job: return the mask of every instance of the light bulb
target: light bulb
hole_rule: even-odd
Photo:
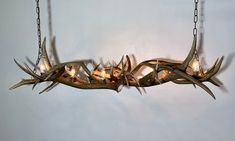
[[[103,71],[102,69],[101,74],[102,79],[104,79],[106,77],[106,73],[104,69]]]
[[[40,64],[39,67],[41,73],[45,73],[46,69],[46,67],[42,64]]]
[[[70,75],[71,77],[75,77],[76,72],[74,68],[73,67],[70,71]]]
[[[200,67],[199,69],[199,67],[200,65],[198,60],[194,60],[193,65],[192,63],[192,68],[194,72],[199,72]]]

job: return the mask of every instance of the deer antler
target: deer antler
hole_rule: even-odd
[[[101,66],[96,64],[94,64],[94,60],[80,60],[62,63],[59,63],[59,59],[57,55],[55,56],[56,60],[56,64],[52,64],[49,59],[47,55],[45,37],[42,46],[43,65],[46,67],[46,71],[40,71],[40,74],[38,74],[31,69],[25,62],[23,67],[14,59],[15,63],[26,73],[33,77],[30,79],[24,79],[10,88],[10,89],[14,89],[20,87],[24,85],[33,85],[33,89],[37,84],[44,82],[52,82],[49,86],[39,93],[42,93],[49,90],[60,83],[77,88],[84,89],[110,89],[119,92],[121,86],[132,87],[136,87],[141,93],[140,88],[143,87],[148,87],[158,85],[169,82],[173,82],[177,84],[191,84],[199,86],[215,99],[215,97],[211,90],[202,82],[208,81],[217,86],[223,85],[218,79],[214,77],[220,69],[224,57],[217,59],[213,66],[209,69],[203,72],[197,73],[191,73],[187,70],[191,68],[190,64],[194,63],[193,60],[196,50],[196,44],[195,37],[191,49],[188,55],[185,60],[181,63],[174,61],[159,59],[146,60],[138,64],[132,69],[131,65],[131,61],[128,55],[124,58],[123,56],[120,62]],[[151,68],[151,71],[147,74],[143,76],[139,76],[138,72],[146,68]],[[31,65],[35,67],[35,65],[28,59],[27,59]],[[88,64],[92,64],[93,68],[89,69]],[[55,42],[53,42],[54,48],[55,51]],[[124,59],[126,60],[124,63]]]

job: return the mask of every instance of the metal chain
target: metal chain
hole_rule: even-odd
[[[42,51],[41,47],[42,49],[41,44],[41,35],[40,20],[40,13],[39,0],[36,0],[36,9],[37,19],[36,20],[37,24],[37,28],[38,42],[38,55],[35,66],[34,71],[35,73],[37,69],[36,69],[39,63],[42,56]]]
[[[197,45],[197,31],[198,33],[197,29],[198,15],[198,4],[199,0],[194,0],[195,6],[194,12],[193,23],[194,21],[193,33],[194,39]],[[194,56],[197,62],[198,61],[200,64],[199,56],[197,51],[196,49]],[[202,70],[201,65],[199,65],[199,72],[202,73],[203,71]],[[202,19],[200,19],[200,22],[202,22]]]
[[[197,43],[197,29],[198,15],[198,1],[200,0],[194,0],[195,6],[194,13],[193,22],[194,20],[193,34],[195,42]],[[198,62],[199,60],[199,55],[198,57],[197,50],[195,53],[195,57]]]
[[[200,0],[194,0],[195,5],[194,14],[194,19],[193,17],[194,22],[193,35],[195,37],[197,37],[197,29],[198,15],[198,1]]]

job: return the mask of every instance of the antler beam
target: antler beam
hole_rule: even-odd
[[[33,89],[37,84],[44,82],[52,82],[49,86],[39,93],[42,93],[50,90],[60,83],[77,88],[82,89],[110,89],[119,92],[123,86],[128,87],[136,87],[141,94],[141,88],[153,86],[160,85],[164,83],[171,82],[178,84],[190,84],[199,86],[215,99],[215,97],[211,90],[203,83],[207,81],[217,86],[221,86],[222,84],[215,76],[219,70],[223,61],[223,57],[217,60],[211,68],[207,70],[202,69],[198,69],[199,65],[198,60],[195,60],[196,46],[196,42],[195,37],[190,51],[188,55],[185,60],[181,62],[173,60],[160,59],[156,59],[148,60],[142,62],[132,68],[131,60],[129,56],[122,57],[121,61],[117,64],[115,63],[111,64],[103,65],[96,64],[94,60],[82,60],[74,61],[70,62],[60,63],[56,53],[56,64],[51,63],[47,54],[46,47],[46,41],[45,37],[42,46],[42,63],[40,67],[36,66],[40,73],[34,72],[25,62],[23,67],[14,59],[15,62],[23,71],[32,77],[28,79],[24,79],[10,88],[10,89],[14,89],[21,86],[26,85],[33,85]],[[140,75],[145,68],[150,70],[146,75]],[[35,65],[28,59],[27,59],[30,64],[35,68]],[[54,39],[52,44],[55,49],[55,41]]]

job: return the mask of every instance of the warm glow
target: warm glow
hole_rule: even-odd
[[[154,70],[153,68],[149,68],[148,66],[148,71],[151,72],[155,71]]]
[[[192,65],[192,68],[194,72],[199,72],[199,65],[200,67],[199,61],[195,60],[194,61]]]
[[[142,75],[146,75],[154,71],[154,69],[150,67],[145,67],[147,68],[144,68],[141,72]]]
[[[169,74],[170,72],[166,70],[163,70],[159,73],[158,78],[158,79],[162,79],[166,78]]]
[[[75,77],[76,72],[74,68],[72,68],[69,74],[70,74],[71,77]]]
[[[219,87],[223,83],[214,76],[226,68],[222,66],[222,70],[220,70],[224,57],[218,58],[214,65],[205,72],[204,63],[204,59],[202,62],[200,56],[203,49],[203,45],[197,49],[197,40],[200,44],[203,40],[203,32],[200,33],[200,38],[198,41],[197,30],[198,32],[197,21],[202,26],[203,19],[198,19],[198,15],[203,15],[202,9],[198,9],[198,0],[194,0],[193,23],[193,42],[190,50],[185,59],[181,60],[174,60],[170,58],[155,58],[158,53],[150,47],[155,47],[155,43],[151,42],[146,44],[141,43],[146,39],[144,37],[149,34],[142,34],[138,31],[133,34],[133,40],[134,42],[137,34],[139,38],[144,40],[136,43],[130,41],[129,36],[132,35],[132,31],[136,30],[135,26],[131,30],[130,35],[128,29],[113,36],[117,43],[111,43],[113,40],[109,43],[105,42],[104,47],[113,46],[108,50],[104,48],[103,54],[98,54],[99,56],[114,57],[121,53],[114,50],[124,46],[124,52],[124,54],[128,54],[134,51],[135,53],[137,48],[140,56],[147,56],[148,60],[137,59],[134,54],[128,55],[123,55],[119,63],[111,60],[106,63],[100,57],[100,63],[91,58],[83,59],[78,59],[61,63],[56,50],[56,44],[54,38],[50,42],[50,52],[47,52],[46,47],[46,37],[41,41],[40,11],[39,0],[36,0],[36,12],[38,43],[38,54],[36,64],[27,58],[27,60],[31,67],[27,63],[20,64],[14,58],[14,61],[18,67],[31,76],[31,78],[23,79],[19,82],[10,88],[10,90],[25,85],[32,85],[33,89],[37,84],[50,81],[52,83],[39,93],[46,92],[54,88],[59,83],[80,89],[110,89],[119,92],[124,87],[130,88],[131,87],[135,87],[140,93],[145,92],[144,88],[163,84],[164,83],[172,82],[176,84],[192,84],[202,88],[211,96],[215,99],[213,92],[202,82],[209,82]],[[50,35],[53,35],[51,28],[50,2],[48,3],[49,31]],[[97,48],[96,50],[86,50],[95,55],[101,50]],[[124,40],[125,45],[119,43],[119,40]],[[172,50],[174,55],[176,53],[176,48]],[[226,67],[229,66],[231,61],[228,61]],[[183,50],[178,47],[177,52]],[[148,58],[154,54],[154,58]],[[172,90],[170,88],[165,90],[166,91]],[[130,46],[130,48],[125,48],[125,46]],[[122,35],[120,39],[118,34]],[[78,50],[79,53],[84,51]],[[167,49],[163,47],[162,50]]]
[[[39,67],[41,73],[45,73],[46,69],[46,67],[42,64],[40,64]]]
[[[103,71],[102,69],[101,74],[102,79],[104,79],[106,77],[106,73],[104,69]]]

